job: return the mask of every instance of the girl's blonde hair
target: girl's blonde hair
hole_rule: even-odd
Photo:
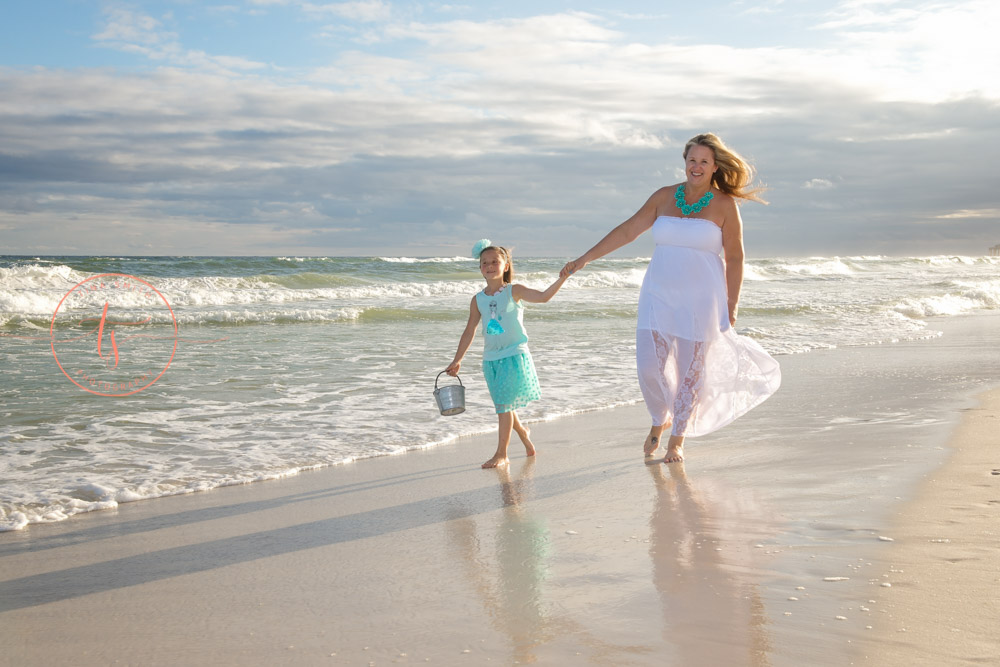
[[[480,256],[486,252],[492,250],[497,252],[502,260],[504,261],[507,267],[503,274],[503,281],[508,284],[512,283],[514,272],[511,250],[501,246],[491,245],[480,251]]]
[[[768,203],[757,194],[766,188],[752,186],[755,174],[753,166],[737,153],[726,146],[720,138],[712,133],[704,133],[696,136],[689,140],[684,147],[683,156],[686,160],[689,150],[696,145],[704,146],[713,151],[715,163],[718,167],[712,178],[713,185],[726,194],[736,198],[755,201],[766,204]]]

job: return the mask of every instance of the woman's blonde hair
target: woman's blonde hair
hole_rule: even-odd
[[[704,146],[713,151],[715,163],[718,167],[712,178],[712,182],[720,191],[735,198],[755,201],[766,204],[768,203],[757,194],[766,188],[752,185],[755,174],[753,166],[737,153],[726,146],[720,138],[712,133],[704,133],[691,138],[686,144],[682,155],[686,160],[689,150],[696,145]]]

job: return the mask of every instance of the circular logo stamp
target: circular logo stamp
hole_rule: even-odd
[[[137,393],[149,387],[161,378],[173,360],[177,347],[177,320],[170,305],[161,293],[146,281],[128,274],[106,273],[93,276],[79,283],[64,295],[53,314],[50,327],[50,337],[53,356],[64,375],[79,388],[99,396],[120,397]]]

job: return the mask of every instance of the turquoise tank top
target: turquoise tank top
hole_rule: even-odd
[[[523,326],[523,304],[515,302],[512,296],[512,285],[506,285],[497,294],[489,296],[483,291],[477,293],[476,298],[482,321],[482,332],[484,339],[483,361],[492,361],[527,352],[528,337]]]

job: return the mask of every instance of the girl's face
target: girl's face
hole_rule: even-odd
[[[497,250],[486,250],[480,256],[480,266],[483,277],[488,280],[493,279],[502,279],[503,275],[507,268],[506,263]]]

